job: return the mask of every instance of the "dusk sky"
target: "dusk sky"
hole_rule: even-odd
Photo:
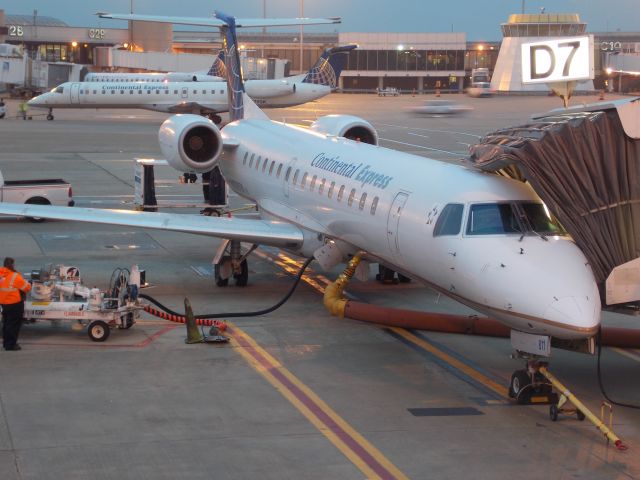
[[[441,2],[409,0],[305,0],[304,5],[304,15],[317,17],[340,16],[344,22],[334,27],[341,32],[465,32],[468,40],[501,40],[500,23],[505,22],[511,13],[521,13],[522,0],[460,0],[449,2]],[[209,17],[215,8],[238,17],[262,17],[265,3],[268,17],[294,17],[299,15],[301,0],[190,0],[186,1],[162,0],[3,0],[0,4],[7,14],[32,14],[34,9],[41,15],[57,17],[72,26],[95,27],[124,27],[125,23],[99,19],[92,14],[98,11],[117,13],[129,13],[132,1],[134,13]],[[579,13],[589,32],[617,31],[640,31],[640,0],[562,0],[529,2],[525,1],[525,13],[539,13],[543,6],[547,13]],[[314,31],[334,31],[333,27],[306,27]]]

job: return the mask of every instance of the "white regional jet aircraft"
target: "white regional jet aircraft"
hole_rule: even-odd
[[[594,337],[599,328],[601,311],[598,287],[584,254],[562,233],[531,186],[515,180],[380,147],[377,133],[369,122],[351,115],[329,115],[318,119],[309,130],[270,120],[244,92],[236,46],[234,18],[218,12],[215,19],[223,22],[230,97],[231,122],[220,131],[212,121],[196,115],[174,115],[165,121],[159,131],[160,146],[169,163],[179,171],[207,172],[218,164],[228,184],[240,195],[257,204],[262,219],[222,218],[177,214],[10,204],[0,204],[1,214],[71,220],[184,232],[228,239],[231,265],[235,276],[246,281],[246,259],[241,255],[239,242],[272,245],[306,257],[315,256],[324,267],[331,267],[359,251],[365,251],[368,259],[385,264],[521,332],[581,341]]]
[[[115,72],[92,72],[87,74],[82,81],[87,82],[185,82],[210,82],[225,81],[226,75],[223,60],[223,52],[221,51],[214,61],[209,70],[193,72],[173,72],[161,73],[149,72],[137,73]]]
[[[28,101],[30,107],[49,109],[47,120],[53,120],[53,108],[108,108],[143,109],[171,113],[191,113],[209,116],[216,123],[220,123],[221,119],[218,114],[228,110],[227,82],[127,82],[112,81],[108,82],[67,82]],[[281,79],[261,80],[250,80],[246,82],[246,91],[255,102],[264,108],[278,108],[298,105],[322,98],[335,89],[348,52],[357,46],[349,45],[325,50],[314,66],[304,75]]]

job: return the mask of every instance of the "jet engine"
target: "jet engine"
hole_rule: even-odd
[[[321,133],[342,137],[357,141],[374,145],[378,145],[378,136],[376,131],[372,125],[364,119],[350,115],[327,115],[317,119],[311,126],[311,130]]]
[[[180,172],[187,172],[204,173],[213,169],[222,152],[223,142],[220,131],[212,121],[201,116],[189,114],[178,114],[170,117],[163,122],[158,134],[161,151],[170,165]]]

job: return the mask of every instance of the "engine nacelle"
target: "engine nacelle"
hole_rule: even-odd
[[[212,170],[222,153],[223,143],[220,131],[212,121],[201,116],[189,114],[178,114],[170,117],[163,122],[158,134],[161,151],[170,165],[180,172],[186,172],[203,173]]]
[[[295,84],[281,79],[271,79],[269,80],[252,80],[246,81],[244,85],[246,93],[251,97],[262,98],[271,98],[295,93]]]
[[[378,136],[377,132],[371,124],[362,118],[350,115],[345,115],[336,114],[332,115],[327,115],[319,118],[310,126],[311,130],[321,133],[342,137],[361,142],[373,145],[378,145]]]

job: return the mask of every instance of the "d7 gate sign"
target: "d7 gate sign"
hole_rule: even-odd
[[[572,37],[522,44],[522,71],[524,84],[535,83],[564,82],[574,80],[585,80],[594,79],[592,37],[588,36]]]

